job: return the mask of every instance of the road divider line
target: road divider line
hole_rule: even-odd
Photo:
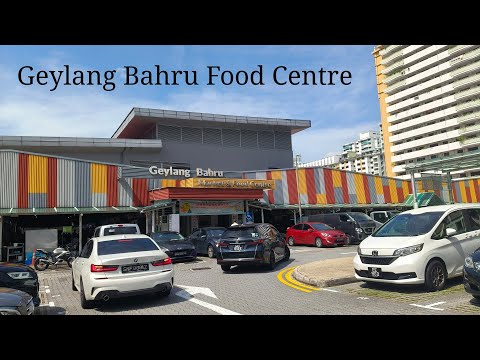
[[[320,290],[325,291],[327,291],[337,293],[341,292],[340,291],[331,289],[324,288]]]
[[[290,270],[295,269],[295,267],[291,268],[288,268],[283,270],[277,274],[277,279],[283,284],[295,289],[304,292],[309,293],[313,290],[308,290],[295,285],[288,282],[283,278],[283,276],[286,272]]]
[[[295,269],[296,268],[292,268],[292,269],[286,272],[285,274],[285,278],[288,282],[292,284],[306,289],[309,290],[319,291],[320,289],[320,288],[308,285],[300,282],[296,280],[292,277],[292,274]]]
[[[343,255],[352,254],[357,254],[357,252],[345,252],[343,253],[339,253]]]

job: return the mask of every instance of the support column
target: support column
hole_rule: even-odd
[[[411,172],[411,178],[413,197],[414,202],[413,205],[414,209],[418,208],[417,196],[417,192],[415,180],[414,172]]]
[[[83,214],[79,214],[79,254],[81,253],[82,249],[83,231]]]
[[[449,197],[449,203],[452,204],[455,202],[453,195],[452,182],[451,172],[447,172],[447,185]]]
[[[151,215],[151,233],[154,233],[155,231],[155,210],[152,210]]]
[[[0,216],[0,261],[4,260],[2,259],[3,239],[3,216]]]
[[[293,210],[294,216],[294,223],[296,226],[297,222],[296,215],[296,210]]]
[[[264,223],[265,222],[264,219],[264,210],[265,209],[261,208],[261,222]],[[0,239],[1,241],[1,236]]]

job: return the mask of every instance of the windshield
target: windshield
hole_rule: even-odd
[[[97,252],[99,256],[104,255],[138,252],[149,251],[157,251],[159,250],[157,246],[151,239],[147,238],[135,238],[133,239],[124,239],[105,241],[98,241],[98,247]]]
[[[104,236],[114,235],[125,234],[138,234],[136,226],[122,226],[120,227],[112,227],[104,229]]]
[[[399,213],[400,215],[400,211],[387,211],[387,214],[389,219],[394,217],[398,215]]]
[[[208,237],[218,237],[222,236],[222,235],[225,230],[226,229],[208,229],[206,232]]]
[[[317,230],[333,230],[333,228],[325,224],[311,224],[312,227]]]
[[[377,237],[390,237],[413,236],[423,235],[430,231],[444,213],[445,212],[428,212],[420,214],[400,214],[396,216],[376,231],[372,236]]]
[[[151,236],[156,242],[161,243],[159,242],[164,243],[176,241],[184,241],[185,239],[181,234],[173,232],[170,233],[153,233]]]
[[[225,238],[256,238],[260,236],[254,227],[248,227],[246,228],[234,228],[228,229],[224,232],[222,237]]]
[[[357,212],[352,212],[347,214],[349,215],[355,219],[357,221],[371,221],[372,219],[367,215],[363,213]]]

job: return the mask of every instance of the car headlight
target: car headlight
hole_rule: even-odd
[[[361,233],[363,230],[360,228],[355,228],[356,232]]]
[[[470,268],[474,268],[474,263],[472,259],[473,258],[469,256],[465,258],[465,264],[464,262],[465,267]]]
[[[30,279],[34,277],[28,272],[10,272],[6,274],[13,279],[19,280],[26,279]]]
[[[0,307],[0,315],[21,315],[19,311],[15,308],[13,307]]]
[[[330,234],[322,232],[320,234],[324,237],[330,237]]]
[[[408,247],[398,249],[392,254],[395,256],[406,256],[421,251],[423,248],[423,244],[424,243]]]

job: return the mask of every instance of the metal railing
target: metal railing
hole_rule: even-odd
[[[475,119],[480,119],[480,111],[478,111],[471,113],[462,115],[457,118],[459,123],[460,123]]]

